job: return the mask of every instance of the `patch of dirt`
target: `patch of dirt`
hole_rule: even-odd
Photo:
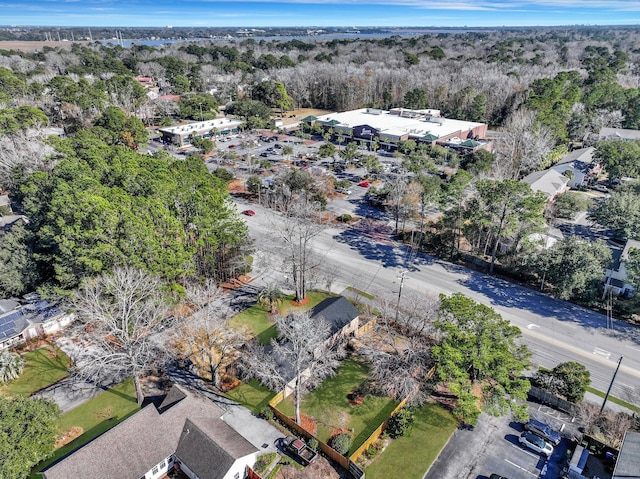
[[[337,465],[332,465],[328,460],[323,457],[319,457],[317,461],[313,464],[308,466],[303,469],[299,469],[290,465],[283,466],[275,477],[275,479],[339,479],[342,477],[351,477],[346,475],[346,471],[341,470],[342,468]]]
[[[317,434],[317,423],[314,417],[301,413],[301,422],[300,426],[308,432],[314,436]],[[289,417],[295,422],[295,416]]]
[[[84,429],[78,426],[74,426],[63,432],[61,436],[59,436],[55,443],[54,448],[57,449],[64,446],[72,441],[84,433]]]
[[[228,190],[230,194],[247,194],[248,192],[245,184],[245,180],[242,178],[236,178],[228,184]]]
[[[297,307],[306,305],[309,301],[309,297],[305,297],[303,300],[298,302],[298,301],[293,300],[290,302],[292,306]]]
[[[226,293],[233,290],[245,285],[250,282],[252,278],[247,275],[242,275],[237,278],[232,278],[223,283],[220,284],[220,286],[224,291]]]
[[[284,125],[290,125],[296,123],[300,121],[304,118],[311,115],[316,117],[328,114],[334,112],[330,111],[317,109],[307,108],[300,108],[280,114],[280,112],[274,112],[274,117],[277,118],[282,119]]]

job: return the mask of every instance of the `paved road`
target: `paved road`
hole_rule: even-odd
[[[329,228],[314,240],[314,250],[324,270],[335,275],[334,285],[338,290],[350,285],[375,295],[398,295],[400,271],[409,270],[404,283],[404,291],[411,289],[424,293],[445,294],[460,292],[479,302],[489,305],[522,330],[524,342],[533,350],[533,362],[546,367],[552,367],[561,362],[575,360],[585,365],[591,372],[593,387],[606,392],[620,355],[624,358],[612,392],[613,395],[640,405],[640,331],[635,327],[616,321],[611,329],[607,329],[605,316],[567,302],[561,301],[511,283],[421,254],[412,259],[407,248],[394,242],[383,229],[375,234],[367,235],[355,229],[339,226]],[[272,211],[251,203],[256,216],[246,219],[251,237],[255,239],[258,256],[266,257],[265,263],[255,265],[261,270],[268,270],[273,278],[283,278],[281,240],[276,232],[279,216]],[[239,209],[244,209],[250,205],[238,199]]]

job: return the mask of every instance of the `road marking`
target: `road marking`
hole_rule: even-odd
[[[532,329],[541,327],[539,325],[535,324],[532,323],[527,326],[527,329],[531,330]]]
[[[608,359],[610,359],[611,355],[611,352],[605,350],[598,347],[595,347],[593,351],[593,354],[599,355],[604,357]]]
[[[537,473],[533,473],[526,469],[506,459],[504,459],[507,463],[523,471],[536,477],[539,475]]]
[[[636,351],[640,352],[640,349],[632,347],[632,346],[625,345],[625,347],[626,347],[635,351]]]

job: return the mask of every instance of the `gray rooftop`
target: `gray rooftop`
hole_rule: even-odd
[[[49,479],[112,479],[118,477],[139,478],[156,465],[176,451],[186,420],[190,419],[195,422],[201,419],[220,418],[223,413],[222,409],[206,398],[196,396],[177,386],[172,387],[177,390],[170,393],[171,398],[162,413],[151,404],[130,417],[44,471],[44,478]]]
[[[622,447],[621,447],[613,474],[611,479],[640,479],[640,433],[628,431],[625,436]]]
[[[316,306],[312,308],[311,313],[312,317],[322,317],[330,323],[332,335],[339,331],[354,319],[360,315],[355,306],[342,296],[337,297],[329,298],[324,300]]]

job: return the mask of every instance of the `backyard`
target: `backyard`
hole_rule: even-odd
[[[252,411],[255,414],[260,414],[265,407],[267,407],[268,403],[276,394],[263,386],[261,386],[257,380],[253,379],[246,383],[242,383],[231,390],[225,393],[226,396]]]
[[[27,352],[22,355],[26,362],[23,371],[19,377],[0,387],[0,393],[4,395],[11,396],[20,394],[28,396],[50,385],[55,383],[68,376],[68,369],[71,365],[71,361],[69,357],[55,345],[50,344],[41,348]]]
[[[433,404],[427,404],[414,410],[415,420],[409,434],[391,441],[384,451],[370,466],[365,469],[367,479],[385,479],[396,475],[402,470],[402,477],[408,479],[421,479],[427,470],[435,460],[457,427],[458,423],[453,416],[439,405]]]
[[[36,473],[63,456],[85,444],[114,426],[139,410],[136,399],[133,381],[129,379],[102,393],[78,407],[63,415],[56,421],[61,438],[66,438],[71,441],[63,445],[64,440],[60,440],[52,457],[36,466],[32,471],[31,478],[35,479],[41,477]]]
[[[277,337],[278,333],[271,317],[267,306],[257,303],[232,318],[229,323],[232,328],[242,331],[249,331],[251,335],[257,337],[260,344],[265,345],[269,344],[272,338]],[[307,293],[308,302],[300,307],[293,306],[291,303],[294,299],[294,295],[285,296],[282,300],[278,302],[277,307],[280,314],[286,314],[291,311],[306,310],[313,307],[325,299],[336,295],[327,292],[313,291]]]
[[[353,430],[354,439],[350,452],[355,451],[390,414],[399,403],[389,398],[365,394],[363,404],[353,405],[348,400],[349,393],[361,389],[367,378],[367,368],[365,364],[354,359],[349,359],[344,361],[338,369],[335,376],[327,379],[315,390],[305,396],[302,402],[301,412],[314,418],[317,424],[317,432],[316,437],[323,442],[328,442],[329,438],[337,432],[342,432],[346,430]],[[278,409],[288,416],[295,415],[293,400],[293,394],[277,405]]]

